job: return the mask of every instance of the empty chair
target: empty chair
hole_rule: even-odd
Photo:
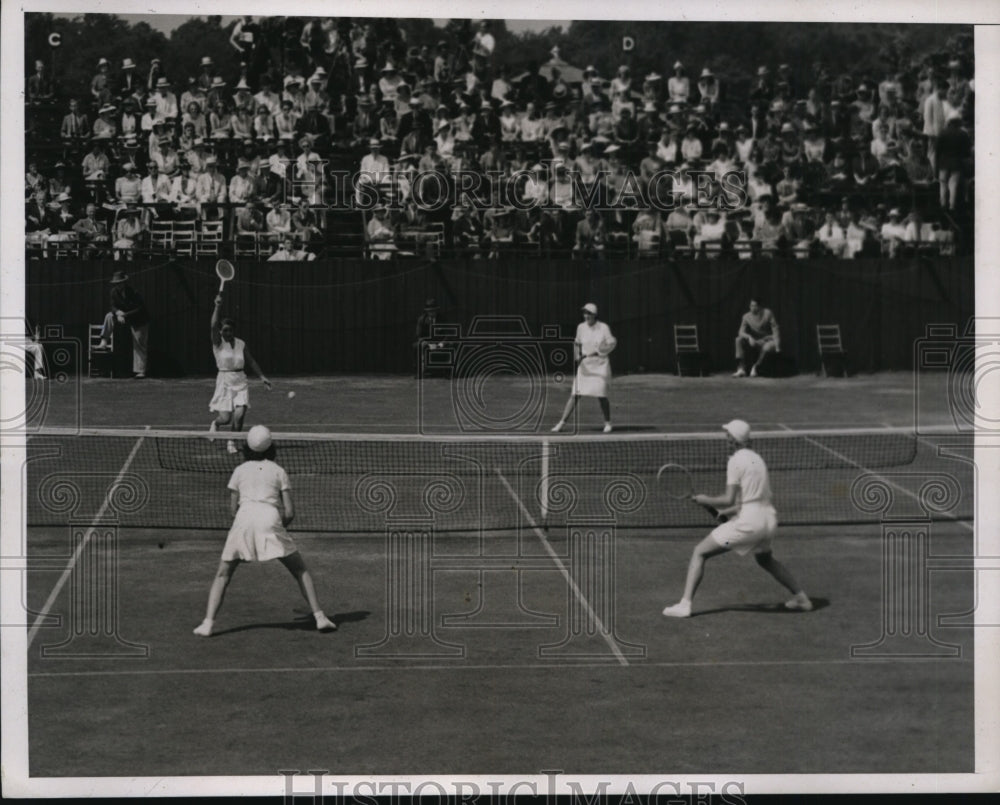
[[[817,325],[817,341],[821,367],[821,373],[824,377],[832,374],[847,377],[846,353],[843,347],[840,328],[839,324],[827,324],[825,325]]]
[[[674,325],[674,337],[677,373],[679,377],[694,374],[696,368],[698,376],[705,376],[705,356],[700,347],[697,325]]]

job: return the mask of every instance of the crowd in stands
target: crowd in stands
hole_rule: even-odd
[[[801,75],[785,64],[761,64],[748,92],[739,97],[709,68],[664,59],[663,72],[634,75],[625,63],[609,78],[587,65],[579,80],[554,47],[546,64],[510,64],[495,43],[488,20],[424,46],[409,45],[395,20],[303,19],[298,41],[285,39],[280,52],[262,47],[260,22],[246,15],[235,25],[229,45],[240,53],[240,76],[226,82],[215,66],[220,54],[205,54],[187,75],[164,75],[160,60],[97,62],[87,97],[65,97],[40,60],[27,80],[26,238],[30,256],[131,256],[159,249],[290,261],[336,253],[337,244],[355,244],[372,258],[435,254],[446,250],[488,259],[507,253],[655,256],[680,250],[709,257],[769,254],[863,256],[971,249],[974,86],[972,50],[900,62],[877,78],[844,72]]]

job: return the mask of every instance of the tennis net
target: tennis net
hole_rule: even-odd
[[[728,449],[722,430],[708,433],[646,433],[599,435],[472,435],[438,436],[371,434],[275,434],[276,460],[290,475],[296,506],[295,530],[340,533],[384,532],[387,528],[410,525],[429,527],[438,532],[506,530],[533,526],[612,522],[621,529],[711,526],[707,513],[689,501],[672,499],[657,487],[656,472],[664,463],[680,464],[691,471],[695,490],[716,494],[724,489]],[[50,431],[32,435],[27,444],[27,512],[29,525],[62,525],[91,518],[102,512],[124,526],[185,529],[226,529],[230,525],[228,478],[243,457],[225,449],[230,434],[156,430],[131,431],[87,430],[73,433]],[[936,499],[940,517],[970,520],[973,510],[971,465],[939,455],[933,439],[889,427],[864,429],[755,432],[752,446],[768,464],[779,520],[785,524],[876,522],[882,517],[879,494],[893,498],[894,516],[919,516]],[[933,479],[943,477],[952,494],[946,502],[923,488]],[[863,489],[866,478],[876,486]]]

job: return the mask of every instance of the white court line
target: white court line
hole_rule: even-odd
[[[806,440],[835,457],[866,473],[873,475],[888,485],[908,496],[920,504],[920,500],[917,495],[890,480],[883,475],[875,472],[852,460],[838,451],[821,444],[808,436],[803,436]],[[939,512],[943,515],[970,531],[974,532],[974,525],[964,520],[960,520],[957,516],[949,512]],[[792,432],[793,429],[779,422],[780,427]]]
[[[228,674],[350,673],[388,672],[399,671],[487,671],[540,670],[563,671],[568,668],[611,668],[611,663],[555,661],[551,663],[521,664],[478,664],[430,665],[420,664],[293,667],[172,669],[153,670],[120,668],[112,670],[50,672],[28,673],[29,677],[37,679],[68,677],[209,675]],[[852,666],[861,667],[890,663],[929,663],[940,665],[943,661],[938,657],[916,658],[876,657],[863,659],[840,658],[805,660],[682,661],[646,662],[628,667],[638,669],[651,667],[662,668],[737,668],[803,666]],[[973,663],[973,656],[962,656],[946,661]]]
[[[527,519],[544,548],[554,562],[565,579],[568,585],[594,622],[620,664],[628,667],[628,662],[603,623],[593,610],[565,566],[528,510],[499,469],[495,468],[496,473],[511,496]]]
[[[145,438],[141,436],[137,441],[118,474],[115,480],[110,487],[98,512],[95,516],[91,527],[87,530],[41,610],[37,618],[28,633],[26,647],[30,647],[42,624],[70,576],[76,563],[95,531],[97,524],[103,516],[110,504],[110,491],[118,485],[128,470]]]

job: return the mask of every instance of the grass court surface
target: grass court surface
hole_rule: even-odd
[[[225,531],[121,528],[116,551],[119,649],[138,644],[145,656],[101,658],[42,654],[72,635],[70,584],[58,585],[67,555],[67,526],[28,529],[28,560],[52,560],[27,574],[28,611],[63,616],[60,624],[29,629],[30,772],[34,776],[274,775],[283,769],[328,769],[334,774],[536,774],[558,768],[569,774],[732,773],[736,774],[973,772],[974,761],[973,634],[966,617],[939,623],[939,616],[969,612],[975,604],[972,570],[929,573],[927,621],[910,622],[914,609],[900,599],[884,600],[882,527],[872,525],[779,527],[775,550],[818,604],[811,614],[781,611],[786,593],[749,558],[726,555],[709,561],[691,620],[666,620],[659,612],[679,597],[691,548],[712,527],[617,531],[613,555],[589,555],[591,563],[573,561],[570,528],[532,528],[489,534],[438,533],[428,543],[430,572],[419,578],[397,579],[389,556],[398,546],[384,534],[300,533],[294,535],[317,581],[318,595],[340,631],[316,634],[292,579],[278,563],[240,566],[209,640],[195,638]],[[616,379],[612,392],[613,420],[619,432],[709,431],[738,415],[760,429],[912,425],[916,393],[923,394],[920,414],[947,423],[948,408],[906,373],[849,378],[731,379],[641,375]],[[442,378],[416,382],[402,377],[277,378],[271,394],[253,384],[247,426],[263,421],[277,432],[453,432],[454,385]],[[213,379],[87,380],[77,389],[52,388],[46,425],[206,429]],[[973,555],[971,522],[945,519],[932,524],[928,551],[936,558]],[[488,380],[482,396],[498,419],[521,408],[525,381]],[[932,655],[900,660],[890,641],[865,652],[902,619]],[[546,430],[559,417],[566,387],[550,381],[543,391],[539,420]],[[578,410],[580,432],[597,433],[601,422],[594,400],[583,399]],[[941,465],[972,495],[971,471],[952,460]],[[295,505],[305,511],[312,501],[300,495]]]

